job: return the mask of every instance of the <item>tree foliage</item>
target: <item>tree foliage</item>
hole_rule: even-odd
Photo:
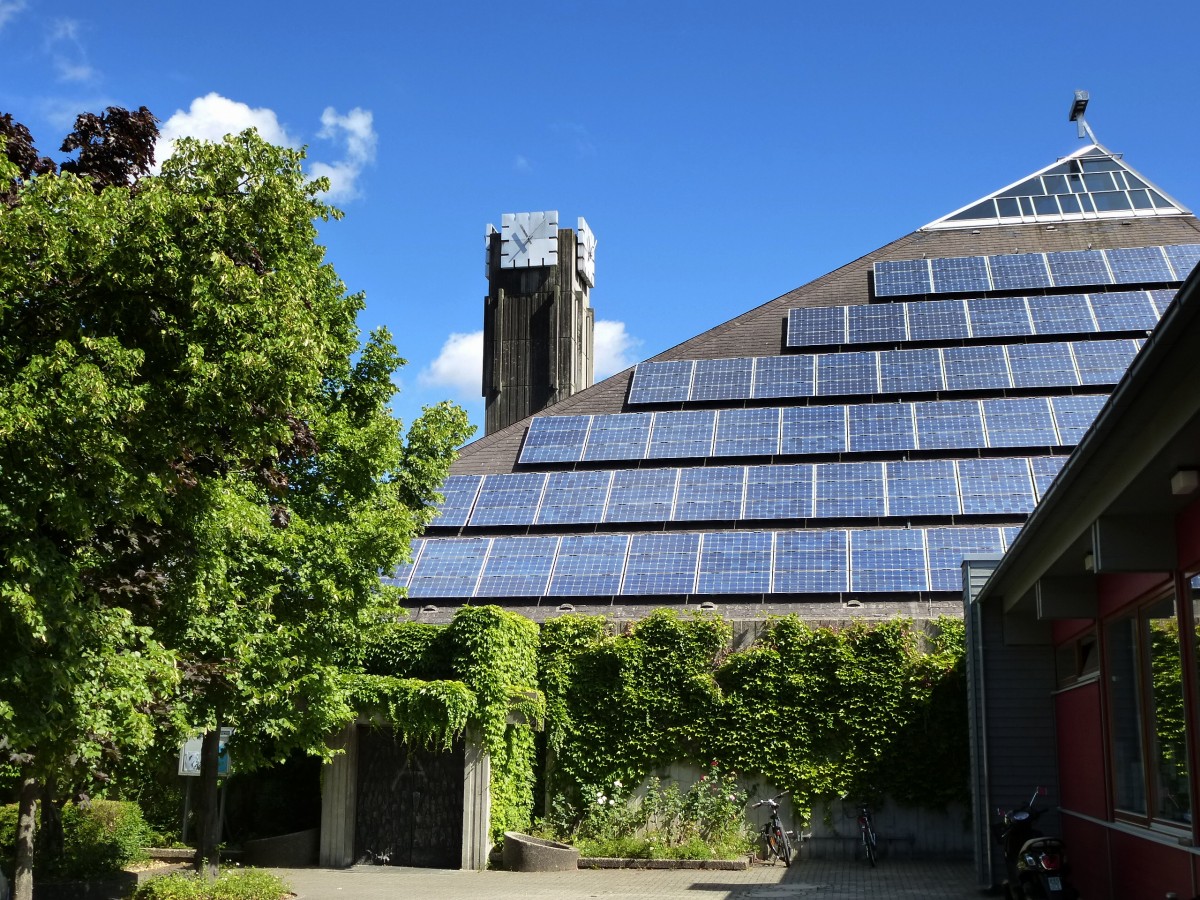
[[[426,410],[405,436],[387,407],[400,357],[383,329],[361,342],[356,324],[364,296],[347,292],[317,241],[316,223],[341,216],[319,198],[325,183],[305,178],[302,152],[270,145],[250,130],[216,144],[184,139],[158,175],[148,175],[156,126],[148,110],[80,116],[63,149],[79,153],[56,172],[41,163],[21,126],[0,118],[0,182],[7,192],[0,208],[0,635],[0,748],[39,780],[68,773],[81,787],[96,783],[118,754],[229,724],[237,729],[232,753],[243,768],[298,750],[324,754],[327,734],[351,716],[348,681],[338,674],[370,622],[395,612],[395,598],[377,577],[405,556],[411,538],[424,524],[455,450],[471,433],[464,412],[446,403]]]

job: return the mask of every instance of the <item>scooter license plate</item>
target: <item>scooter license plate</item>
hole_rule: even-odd
[[[1062,890],[1062,881],[1060,877],[1056,876],[1047,876],[1047,886],[1049,890],[1057,892]]]

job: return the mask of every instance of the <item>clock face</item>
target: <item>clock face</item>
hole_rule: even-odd
[[[501,266],[507,268],[551,266],[557,264],[558,238],[558,211],[525,213],[507,214],[502,215],[502,233]]]
[[[595,287],[595,255],[597,239],[583,217],[579,217],[577,224],[578,235],[576,245],[576,266],[581,279],[590,287]]]

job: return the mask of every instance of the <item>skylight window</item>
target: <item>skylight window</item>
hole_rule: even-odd
[[[1092,145],[1021,181],[927,225],[925,229],[942,229],[975,226],[1064,222],[1113,217],[1173,215],[1187,214],[1188,210],[1172,200],[1133,171],[1112,153],[1099,145]]]

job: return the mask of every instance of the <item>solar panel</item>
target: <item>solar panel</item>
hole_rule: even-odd
[[[549,475],[536,520],[539,525],[590,523],[603,521],[603,515],[613,472],[609,471],[585,471],[581,472],[554,472]]]
[[[486,477],[470,518],[470,526],[504,526],[527,525],[534,522],[547,477],[545,472],[491,475]]]
[[[716,457],[727,456],[759,456],[776,454],[779,448],[781,408],[752,408],[748,409],[724,409],[717,412],[716,434],[712,455]]]
[[[700,535],[695,533],[655,533],[634,534],[631,541],[622,590],[624,595],[689,594],[694,592],[700,541]]]
[[[581,459],[592,416],[537,416],[532,420],[520,453],[520,461],[524,463],[549,462],[572,462]]]
[[[1003,541],[1000,529],[985,527],[975,528],[931,528],[926,530],[930,578],[930,589],[936,591],[961,591],[963,586],[962,561],[965,556],[979,554],[998,554],[1003,552]]]
[[[1113,249],[1104,251],[1116,284],[1122,284],[1163,282],[1175,280],[1161,246]]]
[[[847,406],[787,407],[783,409],[781,431],[780,453],[787,455],[836,453],[847,450]]]
[[[988,256],[989,264],[995,289],[1002,290],[1048,287],[1052,286],[1044,255],[1039,253],[1009,254]]]
[[[381,578],[382,583],[395,587],[407,588],[417,561],[420,557],[424,541],[420,539],[411,541],[411,559],[407,562],[402,562],[393,570],[392,574]]]
[[[1035,504],[1028,460],[1023,458],[958,460],[957,467],[964,515],[981,514],[998,514],[1021,515],[1029,513]]]
[[[914,449],[916,445],[911,404],[905,403],[871,404],[853,405],[849,407],[850,449],[855,452],[864,451],[899,450]]]
[[[476,498],[484,479],[481,475],[448,476],[441,487],[443,501],[436,506],[437,514],[430,524],[434,526],[461,526],[466,525]]]
[[[1077,446],[1108,398],[1103,395],[1076,395],[1050,398],[1056,427],[1060,437],[1060,446]]]
[[[787,346],[793,348],[811,346],[840,345],[846,343],[847,326],[846,321],[848,306],[834,306],[832,307],[808,307],[789,309]]]
[[[1184,244],[1180,245],[1167,245],[1164,250],[1176,275],[1175,280],[1184,281],[1200,261],[1200,244]]]
[[[1046,258],[1055,286],[1062,287],[1066,286],[1105,285],[1112,283],[1103,253],[1098,250],[1085,250],[1083,251],[1064,251],[1047,253]]]
[[[551,580],[547,593],[552,596],[606,596],[619,594],[630,538],[628,534],[594,534],[590,535],[568,535],[562,537]]]
[[[774,535],[770,532],[727,532],[703,534],[698,571],[697,594],[761,594],[770,592]]]
[[[520,537],[494,537],[491,549],[474,593],[478,597],[503,597],[542,596],[546,591],[559,542],[559,536]]]
[[[1079,383],[1069,344],[1055,343],[1007,345],[1006,352],[1014,386],[1019,387],[1051,387],[1075,385]]]
[[[1094,315],[1101,331],[1152,330],[1158,322],[1159,314],[1149,294],[1143,290],[1091,294],[1090,299]]]
[[[775,539],[773,593],[840,593],[849,590],[848,571],[848,547],[847,532],[842,530],[813,531],[788,531],[776,533]]]
[[[692,379],[693,360],[672,360],[670,361],[648,362],[639,363],[635,368],[629,398],[630,404],[647,403],[682,402],[688,401]]]
[[[880,297],[893,296],[920,295],[930,293],[932,289],[930,270],[927,260],[912,260],[884,261],[874,263],[875,294]]]
[[[651,458],[703,458],[709,456],[712,450],[716,415],[714,410],[689,410],[685,411],[660,412],[655,415],[647,456]]]
[[[816,465],[816,515],[821,518],[864,517],[883,517],[885,513],[883,464],[874,462],[854,462],[850,463],[824,463]]]
[[[491,538],[426,540],[409,584],[408,593],[411,598],[472,596],[491,544]]]
[[[1066,463],[1067,457],[1063,456],[1052,456],[1048,457],[1037,457],[1030,460],[1033,473],[1038,502],[1043,498],[1057,475]]]
[[[928,589],[924,540],[924,531],[920,529],[857,529],[849,531],[849,551],[852,591],[869,593],[901,591],[922,591]]]
[[[881,388],[885,393],[937,392],[945,388],[939,349],[922,349],[882,351],[878,354]]]
[[[886,464],[888,516],[902,516],[956,515],[961,512],[953,460],[931,460],[893,462]]]
[[[743,518],[748,519],[800,519],[811,518],[814,513],[814,467],[809,464],[791,464],[789,465],[753,466],[746,469],[746,486]]]
[[[942,352],[943,363],[947,390],[953,391],[1009,388],[1012,384],[1003,345],[985,345],[968,347],[947,347]]]
[[[1087,385],[1112,385],[1117,383],[1131,363],[1137,352],[1138,344],[1130,339],[1080,341],[1071,346],[1076,360],[1081,383]]]
[[[654,415],[650,413],[619,413],[594,416],[583,455],[585,461],[595,461],[631,459],[637,460],[645,458]]]
[[[1154,304],[1156,309],[1160,316],[1165,313],[1167,308],[1176,295],[1177,291],[1173,289],[1157,289],[1149,291],[1151,299]]]
[[[920,449],[939,449],[983,447],[987,446],[985,438],[981,412],[978,401],[973,400],[959,401],[939,401],[914,403],[914,415],[917,425],[917,442]]]
[[[1097,328],[1087,296],[1083,294],[1060,294],[1027,297],[1027,301],[1036,334],[1086,334],[1095,332]]]
[[[985,292],[991,289],[990,281],[986,257],[980,256],[936,259],[931,260],[933,290],[938,293],[959,292]]]
[[[675,496],[676,484],[680,469],[658,469],[618,470],[614,474],[604,521],[609,522],[665,522],[670,520]]]
[[[762,357],[758,359],[752,393],[754,398],[812,397],[815,374],[816,355],[793,355],[788,356]]]
[[[974,337],[1009,336],[1022,336],[1034,333],[1024,297],[971,298],[965,302],[971,326],[971,332]]]
[[[924,301],[906,304],[908,308],[909,337],[914,341],[934,341],[960,339],[968,337],[970,333],[967,317],[967,306],[965,301],[959,299],[951,300]]]
[[[1055,428],[1048,398],[1042,397],[1027,398],[999,398],[982,400],[982,406],[987,437],[987,446],[992,448],[1011,447],[1046,447],[1058,445],[1059,441]]]
[[[891,343],[904,341],[907,337],[907,330],[905,316],[905,304],[889,303],[887,304],[864,304],[852,305],[847,308],[849,343],[856,345],[874,343]]]
[[[733,521],[741,518],[742,500],[744,490],[745,468],[738,466],[694,467],[680,470],[673,520],[680,521],[718,520]]]
[[[879,388],[877,354],[866,351],[824,354],[817,357],[817,394],[821,396],[868,394],[878,393]]]
[[[735,399],[744,399],[750,396],[753,377],[754,358],[735,358],[696,360],[690,401],[697,401]]]

